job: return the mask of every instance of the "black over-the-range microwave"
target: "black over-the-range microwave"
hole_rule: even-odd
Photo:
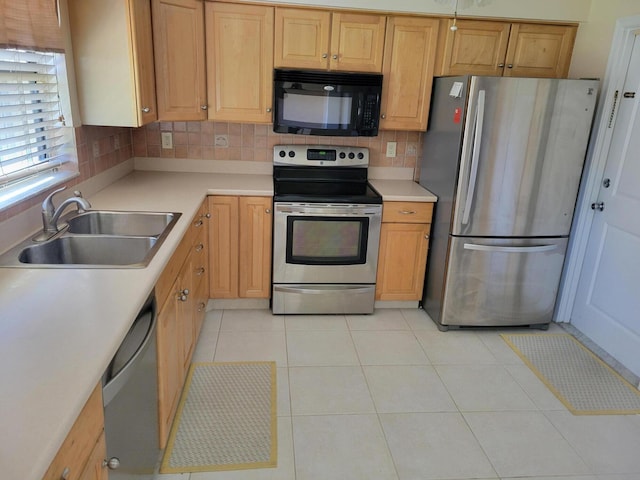
[[[378,74],[274,69],[274,132],[310,135],[339,136],[376,136],[378,132],[382,83],[382,75]]]

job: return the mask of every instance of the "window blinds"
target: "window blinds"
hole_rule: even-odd
[[[60,13],[58,0],[0,0],[0,48],[21,48],[45,51],[53,51],[60,52],[64,51],[63,37],[60,26]]]
[[[56,70],[56,61],[54,53],[28,51],[12,49],[0,49],[0,187],[44,170],[52,169],[60,165],[64,157],[62,152],[66,139],[66,130],[60,108]]]

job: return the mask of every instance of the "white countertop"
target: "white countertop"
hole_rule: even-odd
[[[143,269],[58,269],[0,268],[0,469],[3,478],[25,480],[38,479],[42,477],[145,300],[182,237],[206,194],[253,195],[273,195],[272,177],[268,175],[248,175],[150,172],[134,172],[89,198],[94,209],[171,211],[183,214],[149,265]]]
[[[384,201],[403,201],[426,202],[436,202],[437,198],[433,193],[411,180],[397,180],[369,179],[370,183],[382,196]]]
[[[160,211],[182,212],[181,217],[149,265],[144,269],[22,268],[0,268],[0,433],[0,468],[3,478],[27,480],[42,477],[81,410],[178,244],[205,196],[209,194],[272,196],[273,192],[272,175],[155,172],[135,171],[89,198],[93,209]],[[385,200],[436,202],[435,196],[411,180],[371,180]]]

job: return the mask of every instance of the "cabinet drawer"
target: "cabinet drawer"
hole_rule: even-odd
[[[382,223],[431,223],[433,207],[433,203],[417,202],[398,202],[392,201],[383,203],[383,210]]]
[[[42,480],[59,480],[66,468],[68,469],[67,480],[75,480],[80,479],[96,443],[104,428],[104,420],[101,384],[98,384],[82,410],[44,476]]]

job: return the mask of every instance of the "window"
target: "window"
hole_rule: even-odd
[[[72,128],[65,126],[65,117],[61,109],[60,88],[59,75],[65,73],[64,54],[0,48],[0,208],[6,207],[73,176],[78,172],[73,147]]]

